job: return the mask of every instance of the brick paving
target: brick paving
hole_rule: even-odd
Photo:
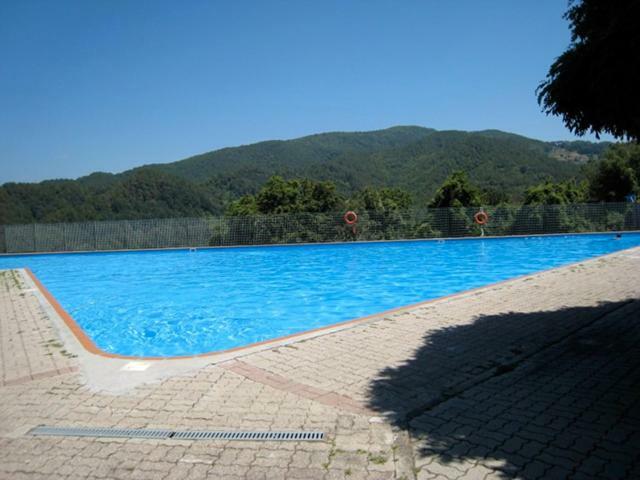
[[[43,321],[39,314],[40,306],[36,297],[27,291],[18,272],[12,271],[0,271],[0,344],[0,386],[24,383],[33,379],[68,373],[77,370],[72,359],[74,355],[66,351],[57,336],[51,322]],[[10,300],[17,295],[21,301]]]
[[[640,249],[635,249],[434,302],[365,324],[226,361],[212,364],[114,394],[90,388],[80,370],[82,358],[60,340],[49,316],[19,272],[0,272],[0,479],[155,479],[242,478],[341,479],[640,478]],[[310,429],[325,431],[325,442],[246,442],[36,437],[26,434],[31,427],[45,425],[194,429]]]

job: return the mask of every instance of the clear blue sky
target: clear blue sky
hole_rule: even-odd
[[[534,92],[551,63],[569,44],[568,23],[561,17],[567,7],[567,0],[457,0],[252,0],[165,1],[155,0],[55,1],[1,0],[0,9],[0,183],[80,176],[95,171],[117,172],[140,164],[172,161],[209,150],[270,139],[286,139],[324,131],[377,129],[397,125],[420,125],[441,129],[475,130],[496,128],[542,139],[573,139],[559,120],[541,114]]]

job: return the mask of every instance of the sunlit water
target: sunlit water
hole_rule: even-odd
[[[216,249],[43,255],[0,257],[0,269],[28,266],[101,349],[112,353],[136,356],[167,356],[190,355],[226,349],[307,330],[446,295],[521,275],[640,245],[640,234],[623,234],[619,240],[612,234],[520,238],[425,241]]]

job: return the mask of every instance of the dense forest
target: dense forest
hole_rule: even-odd
[[[248,213],[261,211],[260,198],[265,196],[263,186],[282,186],[295,179],[308,197],[314,191],[323,199],[312,205],[302,202],[295,208],[367,208],[390,201],[406,208],[433,205],[443,184],[453,172],[464,172],[476,191],[473,201],[488,204],[525,201],[531,194],[529,188],[545,189],[544,185],[574,185],[581,200],[612,200],[621,194],[606,191],[607,186],[597,189],[593,181],[587,182],[601,166],[610,164],[601,160],[610,144],[585,142],[544,142],[495,130],[475,132],[441,131],[419,127],[394,127],[383,131],[319,134],[288,141],[270,141],[214,151],[172,163],[147,165],[117,174],[99,172],[73,180],[50,180],[38,183],[6,183],[0,187],[0,224],[118,219],[157,218]],[[632,179],[623,187],[633,190],[636,180]],[[609,176],[625,175],[614,168]]]

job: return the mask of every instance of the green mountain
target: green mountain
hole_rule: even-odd
[[[525,188],[549,178],[558,181],[582,176],[582,164],[601,155],[608,144],[585,142],[544,142],[509,133],[493,130],[475,132],[441,131],[415,126],[404,126],[369,132],[338,132],[318,134],[286,141],[270,141],[213,151],[171,163],[146,165],[117,174],[98,172],[73,180],[52,180],[34,184],[7,183],[0,187],[0,223],[75,221],[94,219],[144,218],[212,214],[221,214],[229,202],[244,194],[255,193],[271,175],[278,174],[287,178],[302,177],[335,182],[341,194],[348,195],[366,186],[392,186],[402,188],[411,193],[417,206],[424,205],[446,177],[454,170],[465,170],[474,184],[504,193],[514,200],[520,199]]]
[[[385,130],[347,133],[341,132],[317,134],[292,140],[280,141],[268,141],[240,147],[227,148],[203,154],[172,163],[150,165],[139,168],[155,168],[167,173],[194,181],[219,175],[231,171],[236,171],[240,168],[255,168],[270,172],[292,169],[298,170],[339,159],[343,159],[356,155],[391,150],[411,144],[424,138],[435,130],[419,127],[393,127]]]

